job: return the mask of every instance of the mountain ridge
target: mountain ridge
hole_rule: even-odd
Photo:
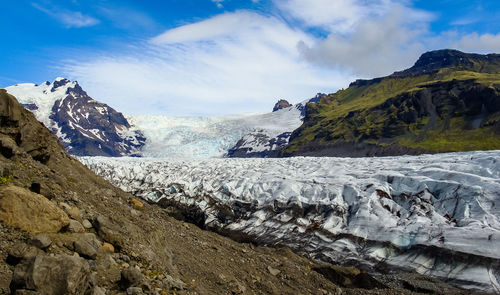
[[[423,54],[413,67],[391,75],[370,80],[358,80],[351,83],[350,87],[324,97],[316,105],[306,104],[307,113],[303,125],[292,133],[289,145],[281,151],[281,156],[305,155],[316,156],[379,156],[477,150],[500,149],[500,94],[500,55],[496,54],[484,55],[463,53],[455,50],[440,50]]]
[[[61,142],[68,152],[74,155],[107,156],[135,155],[144,144],[145,139],[139,131],[133,129],[123,115],[106,104],[97,101],[90,97],[76,81],[72,81],[58,76],[52,83],[48,81],[39,85],[31,83],[18,84],[6,88],[7,92],[17,96],[23,106],[34,113],[37,118],[46,126],[57,135]]]

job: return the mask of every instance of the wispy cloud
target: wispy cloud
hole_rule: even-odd
[[[245,11],[220,15],[204,21],[183,26],[167,31],[132,52],[113,55],[108,54],[88,60],[65,64],[63,68],[70,77],[78,79],[92,95],[109,99],[115,107],[129,113],[145,113],[153,110],[171,115],[207,114],[213,115],[269,110],[277,98],[286,98],[295,102],[314,96],[317,91],[330,92],[346,85],[353,78],[347,75],[319,68],[303,60],[296,47],[299,41],[313,42],[312,38],[301,31],[290,28],[287,24],[276,18]]]
[[[53,18],[63,24],[69,28],[77,28],[93,26],[99,23],[99,20],[91,16],[85,15],[78,11],[73,11],[53,6],[49,8],[43,6],[36,3],[32,3],[32,6]]]
[[[474,33],[466,35],[455,32],[433,33],[429,28],[436,15],[410,7],[410,1],[383,0],[314,0],[273,0],[279,11],[274,15],[243,10],[230,13],[226,12],[210,18],[168,30],[145,42],[132,45],[117,52],[105,52],[98,55],[80,55],[77,61],[68,61],[61,66],[61,70],[69,77],[80,81],[90,94],[107,102],[126,113],[152,113],[174,115],[213,115],[266,110],[280,97],[296,102],[312,96],[317,92],[332,92],[359,77],[370,78],[387,74],[411,66],[421,53],[431,49],[450,48],[479,52],[500,52],[500,34],[495,35]],[[318,37],[317,30],[325,33]]]
[[[212,2],[214,2],[217,6],[219,8],[223,8],[223,6],[222,2],[224,2],[224,0],[212,0]]]

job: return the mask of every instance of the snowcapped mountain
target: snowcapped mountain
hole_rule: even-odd
[[[64,78],[57,78],[53,83],[47,82],[40,85],[30,83],[14,85],[5,89],[15,96],[23,106],[33,112],[37,118],[56,134],[69,153],[82,156],[121,156],[130,155],[152,157],[204,158],[223,157],[275,157],[288,142],[292,131],[301,126],[305,111],[305,101],[294,106],[282,103],[272,113],[252,114],[218,117],[176,117],[137,115],[124,116],[107,105],[96,101],[89,97],[76,81],[72,82]]]
[[[372,272],[415,271],[467,288],[496,292],[500,291],[500,151],[430,155],[371,158],[305,158],[301,157],[276,159],[148,159],[88,157],[79,159],[95,172],[124,190],[164,206],[176,206],[191,221],[236,238],[268,245],[285,245],[319,260],[357,266]]]
[[[145,140],[140,131],[133,129],[124,116],[107,105],[94,100],[84,91],[76,81],[70,81],[64,78],[58,78],[51,83],[47,81],[40,85],[29,83],[15,85],[6,88],[7,92],[15,96],[22,105],[34,113],[37,119],[56,134],[68,152],[75,155],[99,156],[120,156],[136,154],[144,144]]]

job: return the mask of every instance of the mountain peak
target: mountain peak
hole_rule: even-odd
[[[487,54],[465,53],[458,50],[450,49],[443,49],[441,50],[436,50],[427,52],[421,55],[414,65],[413,67],[400,72],[396,72],[391,76],[412,76],[425,74],[435,72],[445,68],[455,68],[463,70],[470,70],[480,72],[500,72],[495,66],[500,66],[500,54]],[[487,67],[482,67],[485,64],[491,65]]]
[[[281,99],[275,104],[275,106],[273,108],[273,112],[278,111],[278,110],[292,106],[287,100]]]

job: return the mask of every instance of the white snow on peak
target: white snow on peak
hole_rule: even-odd
[[[500,291],[500,273],[497,268],[500,260],[500,151],[373,158],[307,158],[302,157],[279,159],[188,159],[108,158],[79,158],[92,170],[124,190],[155,202],[165,198],[171,202],[197,208],[206,216],[205,225],[210,228],[235,231],[267,244],[283,244],[318,259],[339,263],[359,263],[371,269],[381,262],[397,269],[412,269],[427,275],[448,279],[464,287],[496,292]]]
[[[42,122],[47,127],[50,129],[57,128],[49,118],[52,112],[52,108],[57,100],[66,97],[68,88],[72,88],[76,86],[76,82],[71,82],[59,87],[54,88],[54,83],[65,78],[58,78],[53,82],[48,84],[44,83],[38,85],[31,83],[18,84],[5,88],[8,93],[14,95],[21,104],[34,104],[39,108],[32,111],[38,120]]]
[[[295,107],[290,107],[271,113],[244,115],[237,115],[222,117],[178,117],[130,115],[126,117],[130,124],[143,133],[147,140],[142,152],[142,156],[149,157],[192,158],[211,158],[222,157],[245,135],[257,130],[262,132],[271,138],[275,137],[285,132],[290,132],[302,125],[300,110]]]

